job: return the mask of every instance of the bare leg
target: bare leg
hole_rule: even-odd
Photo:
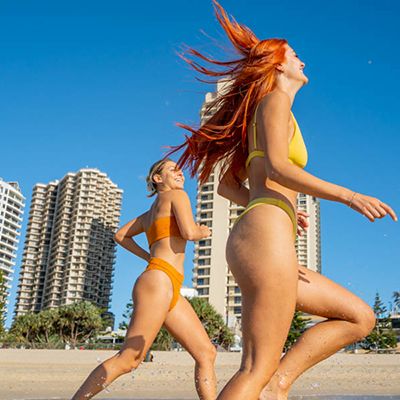
[[[133,290],[134,310],[122,349],[114,356],[105,361],[92,371],[92,372],[71,400],[86,400],[91,398],[113,382],[117,378],[122,375],[130,372],[139,366],[155,338],[167,315],[172,295],[172,285],[168,276],[164,272],[154,270],[145,272],[138,278]]]
[[[195,379],[196,389],[200,400],[216,400],[216,378],[214,368],[214,364],[216,356],[216,349],[212,344],[204,328],[192,307],[186,299],[181,296],[178,302],[168,315],[164,324],[167,329],[174,337],[192,356],[195,360]]]
[[[281,360],[278,369],[259,399],[265,400],[269,399],[286,400],[291,386],[298,377],[305,371],[344,347],[359,340],[368,335],[375,325],[375,317],[371,308],[361,299],[346,289],[320,274],[299,265],[298,295],[296,308],[307,313],[328,318],[328,320],[319,323],[305,331],[295,344]]]
[[[243,352],[241,365],[239,370],[228,383],[218,397],[218,400],[257,400],[263,388],[273,375],[278,367],[281,354],[289,329],[295,308],[297,284],[297,261],[293,241],[292,225],[284,211],[274,206],[264,205],[255,208],[247,214],[243,218],[235,227],[228,240],[226,253],[229,266],[242,292],[242,312]],[[260,224],[260,221],[269,221],[269,224]]]

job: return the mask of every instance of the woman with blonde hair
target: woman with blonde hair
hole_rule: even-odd
[[[188,301],[179,294],[183,279],[185,248],[187,240],[194,241],[209,237],[210,231],[207,226],[196,224],[193,218],[190,202],[184,189],[184,176],[173,160],[164,159],[157,162],[151,167],[147,180],[150,196],[158,195],[148,211],[127,223],[115,235],[115,240],[130,252],[148,262],[148,266],[135,283],[132,294],[134,309],[122,349],[115,355],[94,369],[72,399],[77,400],[89,399],[109,385],[117,378],[136,369],[143,360],[163,324],[172,335],[195,359],[195,382],[199,398],[203,400],[216,400],[216,381],[214,370],[216,351],[199,319]],[[150,252],[140,247],[132,238],[145,231],[149,244]]]
[[[214,0],[217,18],[240,57],[230,61],[218,61],[204,55],[193,49],[188,50],[190,56],[182,56],[194,69],[204,75],[229,80],[227,87],[208,107],[216,111],[200,128],[179,124],[191,133],[181,145],[173,148],[170,153],[183,150],[178,166],[190,168],[192,176],[198,173],[200,182],[205,182],[217,163],[221,166],[219,194],[246,208],[235,224],[228,238],[226,252],[228,264],[242,293],[242,314],[243,354],[240,368],[218,396],[219,400],[287,399],[290,388],[296,379],[305,371],[344,347],[365,337],[375,325],[375,318],[372,310],[363,300],[328,278],[299,265],[294,245],[299,217],[295,208],[298,192],[344,204],[373,221],[388,215],[397,221],[396,214],[388,205],[377,199],[320,179],[305,171],[308,155],[299,126],[291,110],[296,94],[309,81],[304,72],[305,65],[284,39],[259,40],[250,29],[229,18],[223,8]],[[295,310],[321,316],[327,318],[305,331],[293,347],[281,358],[283,348]],[[195,61],[193,57],[219,68],[214,69]],[[248,179],[248,188],[242,183]]]

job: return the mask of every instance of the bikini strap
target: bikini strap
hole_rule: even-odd
[[[258,103],[255,110],[254,114],[253,126],[253,138],[254,150],[257,150],[257,114],[258,108],[260,103]]]

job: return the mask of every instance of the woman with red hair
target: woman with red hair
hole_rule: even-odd
[[[188,54],[219,68],[208,68],[188,57],[183,57],[195,70],[206,76],[229,79],[227,87],[209,107],[209,111],[218,110],[199,128],[179,124],[191,133],[182,145],[174,147],[171,152],[184,150],[178,164],[182,167],[189,167],[192,175],[199,173],[200,183],[204,183],[217,164],[222,166],[218,194],[246,208],[235,224],[228,239],[226,251],[228,264],[242,293],[242,313],[243,353],[241,366],[219,395],[218,400],[286,399],[293,382],[305,371],[344,347],[365,337],[375,325],[374,312],[365,302],[346,289],[320,274],[299,265],[294,244],[298,221],[305,224],[296,213],[295,206],[298,192],[333,201],[343,203],[373,221],[388,214],[397,221],[396,214],[388,205],[377,199],[317,178],[304,170],[307,160],[307,151],[298,125],[291,111],[296,94],[309,81],[304,72],[305,65],[284,39],[259,40],[250,29],[229,18],[222,7],[214,0],[217,18],[239,55],[237,59],[230,61],[217,61],[191,49]],[[282,351],[295,310],[327,318],[305,331],[293,347],[281,358]],[[248,179],[248,188],[242,183]]]

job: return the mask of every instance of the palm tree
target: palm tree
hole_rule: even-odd
[[[393,294],[392,299],[393,297],[393,313],[395,314],[399,314],[400,312],[400,291],[394,291]]]
[[[131,299],[126,305],[125,311],[122,316],[123,316],[124,320],[119,324],[119,329],[125,329],[125,331],[128,327],[129,322],[131,318],[133,310],[133,303]]]
[[[80,342],[82,342],[94,336],[102,328],[101,310],[88,301],[81,301],[83,302],[78,302],[58,308],[59,316],[57,323],[59,335],[63,339],[64,343],[72,345],[74,348]]]
[[[39,330],[37,335],[37,339],[39,342],[43,341],[44,343],[49,344],[51,340],[50,339],[56,332],[56,324],[58,317],[59,319],[58,309],[48,309],[43,311],[38,314]]]
[[[233,333],[227,326],[224,322],[223,318],[207,300],[203,298],[197,297],[192,298],[188,300],[202,323],[208,335],[213,342],[224,347],[224,348],[228,348],[232,345],[234,341],[234,337]]]

